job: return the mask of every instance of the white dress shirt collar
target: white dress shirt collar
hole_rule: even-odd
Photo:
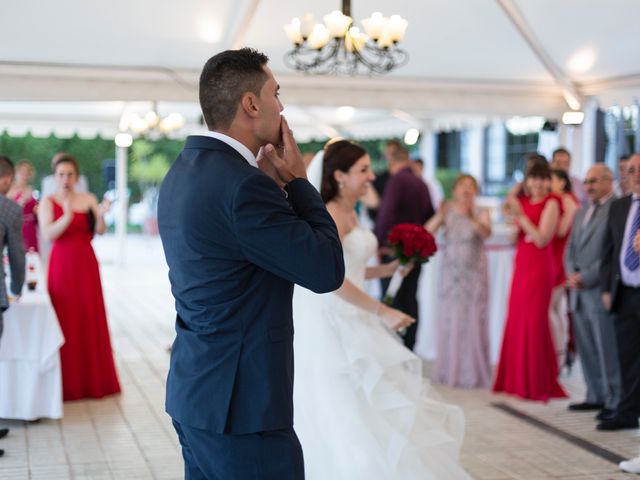
[[[599,205],[603,205],[611,198],[615,195],[615,191],[612,190],[610,193],[604,196],[597,201],[597,202]]]
[[[586,227],[589,223],[591,219],[595,212],[596,207],[604,205],[614,194],[613,190],[609,193],[595,202],[591,203],[586,212],[582,222],[582,227]]]
[[[218,132],[212,131],[208,131],[199,134],[199,135],[211,137],[221,141],[225,143],[231,147],[243,156],[251,166],[258,167],[256,158],[250,150],[243,144],[237,140],[225,134]]]

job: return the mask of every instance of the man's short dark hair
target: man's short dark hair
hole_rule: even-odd
[[[239,103],[243,94],[250,92],[259,95],[262,88],[268,77],[263,68],[268,63],[268,57],[262,53],[250,48],[243,48],[238,50],[226,50],[210,58],[206,63],[200,76],[199,93],[199,99],[205,122],[210,130],[225,129],[229,128],[236,114]]]
[[[13,163],[8,156],[0,155],[0,178],[3,178],[7,176],[13,176],[15,169]]]
[[[567,149],[563,147],[558,147],[560,148],[555,149],[552,154],[552,160],[558,154],[565,154],[570,158],[571,158],[571,154],[570,153]]]
[[[387,141],[385,146],[389,151],[390,156],[390,160],[394,162],[404,161],[409,159],[409,152],[402,142],[396,139],[391,140]]]
[[[422,166],[424,166],[424,162],[421,158],[417,158],[412,161],[415,161],[413,162]]]

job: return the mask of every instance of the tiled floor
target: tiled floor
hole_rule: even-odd
[[[128,268],[123,268],[115,264],[114,238],[105,237],[94,241],[101,261],[104,288],[117,362],[124,393],[118,397],[97,401],[66,403],[63,421],[43,420],[37,423],[0,421],[0,426],[11,426],[11,434],[0,442],[6,453],[0,460],[0,480],[113,479],[182,479],[182,464],[178,443],[168,417],[163,411],[165,377],[168,364],[167,347],[173,339],[173,307],[159,242],[135,236],[128,245]],[[467,420],[467,431],[462,457],[463,464],[474,478],[489,480],[525,479],[602,480],[640,477],[621,473],[616,465],[529,424],[492,406],[500,402],[624,457],[640,454],[640,430],[611,433],[596,432],[592,413],[567,413],[567,400],[545,404],[519,401],[505,396],[495,396],[486,391],[469,391],[439,388],[444,398],[463,407]],[[582,400],[583,388],[578,371],[563,380],[575,400]]]

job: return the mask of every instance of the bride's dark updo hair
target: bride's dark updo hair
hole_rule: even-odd
[[[335,198],[338,194],[339,190],[339,186],[334,176],[334,172],[337,170],[347,173],[354,164],[367,153],[365,149],[358,145],[347,140],[340,140],[331,143],[326,146],[324,150],[324,158],[321,187],[321,196],[324,202],[327,203]]]

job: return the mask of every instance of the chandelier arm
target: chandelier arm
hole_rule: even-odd
[[[286,63],[296,69],[304,71],[311,71],[315,73],[326,63],[337,55],[340,50],[341,39],[332,39],[329,48],[326,46],[319,50],[309,48],[304,46],[299,46],[289,52],[285,58]],[[306,58],[312,55],[317,55],[313,58]]]
[[[396,47],[382,49],[366,44],[362,50],[355,53],[361,63],[377,73],[385,73],[391,70],[407,63],[408,59],[408,55],[406,51]]]

